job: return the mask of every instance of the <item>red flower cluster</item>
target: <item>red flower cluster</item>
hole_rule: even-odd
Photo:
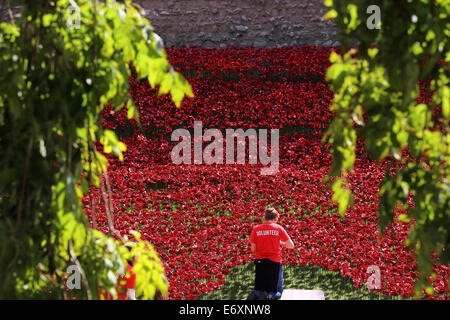
[[[130,92],[139,111],[143,130],[139,129],[134,120],[126,120],[126,109],[115,113],[109,107],[104,110],[103,126],[117,131],[127,146],[123,163],[110,156],[109,177],[111,181],[115,227],[123,236],[131,229],[141,231],[143,239],[153,243],[163,261],[170,284],[169,293],[172,299],[192,298],[220,287],[232,267],[252,260],[247,241],[253,226],[261,222],[264,207],[270,203],[281,210],[280,222],[287,230],[296,245],[296,249],[283,252],[283,264],[317,265],[340,273],[352,279],[355,287],[363,286],[371,275],[367,271],[369,266],[379,266],[381,273],[381,292],[387,295],[411,296],[417,273],[414,255],[404,242],[408,234],[409,225],[398,220],[391,224],[382,236],[378,231],[378,191],[387,163],[379,165],[369,160],[361,146],[351,179],[351,187],[355,195],[355,206],[342,217],[337,212],[337,204],[331,201],[332,193],[328,184],[321,182],[332,165],[328,147],[321,144],[322,133],[332,118],[329,108],[333,96],[324,80],[330,48],[305,47],[274,49],[232,48],[228,49],[204,49],[192,48],[168,50],[170,61],[178,70],[186,75],[193,88],[195,98],[183,101],[181,108],[177,110],[167,96],[159,97],[147,82],[130,78]],[[193,128],[194,120],[202,120],[204,128],[280,128],[280,166],[277,175],[260,176],[260,165],[175,165],[170,162],[170,152],[175,143],[170,141],[171,132],[177,128]],[[89,206],[89,196],[85,197],[86,211],[90,219],[95,219],[99,230],[108,232],[103,202],[99,191],[93,187],[90,191],[95,200],[94,215]],[[436,279],[430,279],[436,294],[427,298],[448,298],[448,266],[435,264]]]

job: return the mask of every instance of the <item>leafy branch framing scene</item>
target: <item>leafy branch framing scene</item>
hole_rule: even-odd
[[[19,16],[1,24],[0,46],[1,58],[0,120],[2,160],[1,167],[1,280],[0,298],[68,298],[69,294],[65,289],[66,270],[70,264],[77,264],[82,277],[82,291],[73,290],[77,298],[98,299],[103,291],[117,297],[116,284],[120,275],[125,272],[126,261],[135,255],[140,255],[135,267],[137,274],[136,287],[143,298],[153,299],[156,289],[166,295],[168,287],[161,262],[151,244],[141,241],[138,233],[123,236],[114,229],[111,189],[107,169],[108,161],[104,154],[113,154],[122,160],[126,146],[117,137],[115,133],[100,126],[101,112],[106,104],[118,110],[126,104],[128,117],[138,119],[138,115],[128,91],[129,87],[128,79],[133,67],[139,79],[147,79],[152,86],[160,85],[160,94],[170,93],[175,104],[179,105],[185,94],[192,96],[192,92],[186,80],[169,65],[162,42],[142,14],[142,9],[128,1],[121,4],[111,1],[85,1],[76,1],[76,7],[68,10],[74,1],[15,1],[21,8]],[[90,186],[100,188],[108,221],[108,232],[104,233],[90,227],[80,199]],[[103,149],[97,148],[99,142]]]

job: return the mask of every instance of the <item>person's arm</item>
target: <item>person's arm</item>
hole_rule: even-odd
[[[251,233],[249,241],[250,241],[250,250],[252,254],[255,254],[256,252],[256,248],[255,237],[254,228]]]
[[[256,253],[256,244],[254,243],[250,243],[251,245],[250,249],[252,254]]]
[[[294,248],[294,244],[292,240],[289,238],[287,241],[283,242],[280,241],[281,245],[289,249],[293,249]]]
[[[293,249],[294,248],[294,244],[287,232],[286,232],[284,228],[281,227],[281,235],[280,244],[285,247],[289,249]]]

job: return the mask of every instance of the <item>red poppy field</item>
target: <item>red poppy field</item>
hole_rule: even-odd
[[[108,173],[111,185],[115,228],[124,236],[131,229],[141,232],[143,238],[153,244],[164,264],[169,284],[169,299],[196,299],[201,295],[223,287],[234,267],[246,264],[252,259],[247,241],[252,227],[261,221],[264,207],[271,204],[281,212],[279,223],[287,230],[296,246],[294,250],[283,249],[284,265],[316,266],[324,270],[334,271],[351,280],[354,287],[364,288],[370,275],[367,271],[368,266],[379,266],[381,273],[381,289],[375,291],[388,296],[412,297],[417,271],[413,252],[404,243],[408,234],[409,224],[395,220],[382,235],[378,230],[378,191],[389,160],[378,165],[364,153],[363,142],[359,142],[358,155],[351,181],[355,204],[342,218],[337,212],[337,204],[331,201],[330,183],[321,182],[331,167],[332,160],[329,147],[321,142],[323,134],[333,116],[329,109],[334,96],[324,79],[331,48],[304,47],[298,48],[264,49],[241,48],[213,49],[188,48],[167,50],[171,64],[187,78],[196,97],[185,99],[178,110],[168,97],[157,95],[147,82],[130,78],[130,92],[139,111],[141,127],[133,120],[128,120],[126,107],[117,112],[105,107],[102,124],[105,128],[114,129],[127,146],[123,162],[111,156],[107,156],[110,162]],[[271,128],[280,130],[280,162],[278,174],[260,175],[260,165],[174,165],[169,154],[176,143],[170,140],[172,131],[178,128],[192,129],[194,121],[202,121],[204,128],[216,128],[223,131],[228,128]],[[431,295],[423,292],[424,298],[448,299],[448,267],[435,262],[435,279],[429,278],[435,292]],[[99,189],[89,190],[95,199],[94,216],[88,205],[85,210],[93,226],[106,233],[108,229],[102,198]],[[423,94],[420,99],[425,102],[431,98]],[[87,194],[83,200],[88,204],[90,199]],[[415,205],[410,198],[409,205]]]

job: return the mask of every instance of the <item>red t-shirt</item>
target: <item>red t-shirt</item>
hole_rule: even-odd
[[[281,263],[281,252],[280,241],[284,242],[290,239],[289,236],[282,226],[272,222],[265,222],[254,227],[251,233],[250,238],[250,242],[256,244],[256,259],[269,259],[275,262]]]

